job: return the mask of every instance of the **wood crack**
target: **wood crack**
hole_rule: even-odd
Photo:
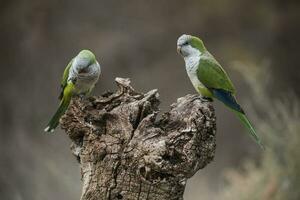
[[[170,111],[162,115],[161,119],[156,120],[159,102],[158,90],[152,90],[145,94],[136,92],[131,86],[129,79],[116,78],[118,89],[115,93],[108,92],[101,96],[96,96],[83,100],[74,97],[68,110],[61,120],[61,126],[73,142],[71,148],[74,154],[80,162],[83,185],[81,200],[115,200],[119,199],[128,200],[168,200],[183,199],[186,180],[192,176],[200,169],[206,166],[213,159],[215,151],[215,140],[216,128],[214,110],[210,102],[205,101],[196,95],[187,95],[178,99],[176,103],[172,104]]]

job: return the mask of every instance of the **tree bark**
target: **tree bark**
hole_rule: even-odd
[[[107,93],[98,97],[91,97],[87,99],[74,98],[68,110],[59,122],[72,141],[71,150],[80,163],[83,185],[81,200],[113,200],[117,199],[130,200],[182,200],[187,180],[195,174],[199,169],[203,168],[213,159],[216,146],[216,121],[213,106],[210,102],[201,98],[197,95],[187,95],[178,99],[176,103],[172,104],[170,111],[162,115],[161,119],[156,119],[158,113],[159,97],[157,90],[152,90],[145,94],[136,92],[130,85],[129,79],[115,78],[119,89],[114,93]]]

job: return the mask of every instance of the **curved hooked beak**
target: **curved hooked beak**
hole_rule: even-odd
[[[78,73],[81,73],[79,74],[83,73],[87,73],[88,71],[88,69],[87,68],[83,68],[79,70],[78,69]]]
[[[181,46],[177,46],[177,51],[180,55],[181,53]]]

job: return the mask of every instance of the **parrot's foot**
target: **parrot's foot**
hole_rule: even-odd
[[[84,100],[85,100],[86,97],[85,94],[80,94],[78,95],[81,101]]]
[[[205,101],[209,102],[213,102],[213,99],[209,97],[202,96],[201,98]]]
[[[81,93],[77,95],[82,103],[84,104],[83,101],[84,103],[87,99],[88,101],[88,99],[85,93]],[[87,105],[85,105],[81,107],[81,109],[83,112],[86,108],[87,107],[89,106]]]

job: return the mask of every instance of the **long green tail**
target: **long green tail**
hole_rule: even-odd
[[[256,133],[255,129],[253,127],[245,114],[242,113],[234,110],[234,111],[240,120],[247,129],[251,136],[260,147],[264,150],[265,150],[265,149],[264,145],[263,145],[261,140]]]
[[[61,101],[59,107],[54,115],[51,119],[47,126],[44,130],[46,132],[53,132],[56,127],[58,126],[59,122],[59,121],[61,117],[66,111],[70,103],[71,99],[71,97],[69,96],[65,96]]]
[[[250,135],[255,141],[255,142],[259,144],[259,146],[263,149],[265,149],[264,145],[263,145],[261,140],[256,133],[256,131],[255,130],[246,116],[242,108],[238,103],[236,100],[235,96],[232,93],[232,92],[221,89],[211,89],[212,92],[215,98],[216,98],[222,102],[228,107],[235,112],[238,117],[245,127],[247,128]]]

